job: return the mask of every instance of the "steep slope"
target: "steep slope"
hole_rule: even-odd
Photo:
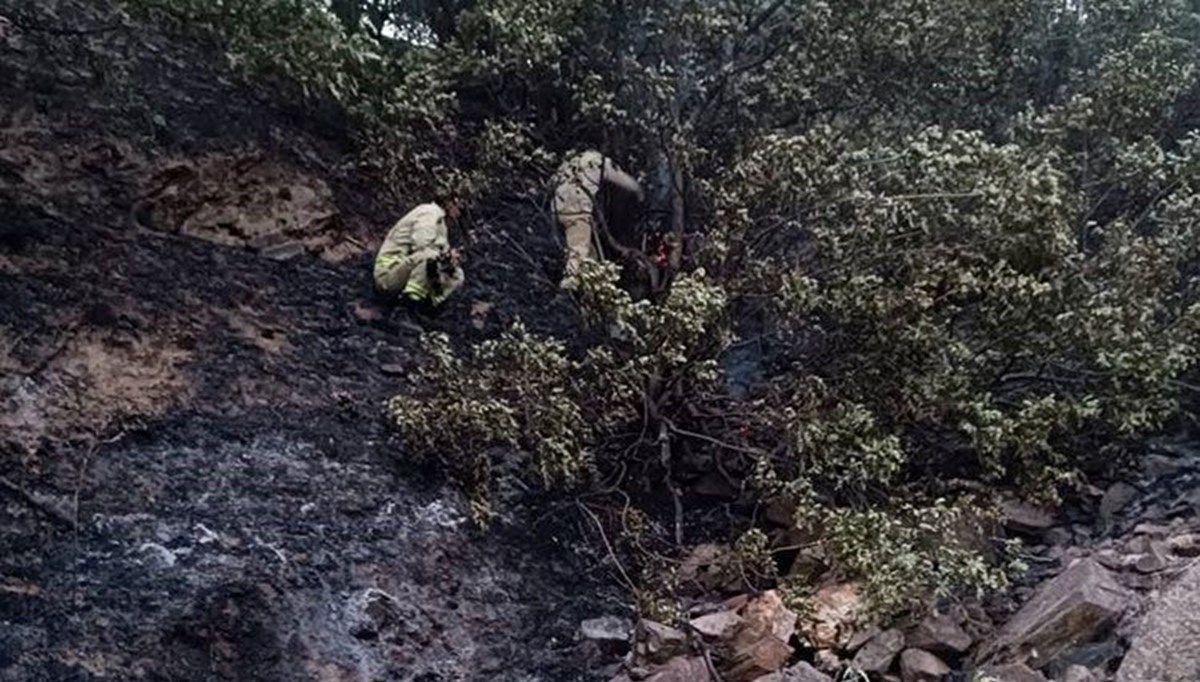
[[[378,680],[571,679],[571,633],[587,607],[581,580],[545,525],[479,536],[465,519],[463,501],[397,466],[403,455],[380,416],[384,399],[401,388],[420,327],[452,332],[460,340],[486,335],[521,311],[535,329],[558,329],[570,314],[546,276],[555,249],[535,210],[498,207],[474,216],[465,242],[480,255],[463,296],[438,320],[413,320],[372,301],[368,271],[371,248],[403,206],[389,203],[349,161],[347,132],[335,114],[316,117],[238,84],[217,49],[131,22],[105,2],[0,0],[0,507],[0,680]],[[531,295],[552,303],[523,312]]]

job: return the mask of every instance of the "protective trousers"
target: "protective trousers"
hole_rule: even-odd
[[[586,260],[602,260],[603,254],[595,224],[595,199],[585,188],[573,183],[561,184],[556,188],[553,207],[558,221],[564,232],[566,242],[567,258],[564,283],[570,282],[578,272],[582,262]]]

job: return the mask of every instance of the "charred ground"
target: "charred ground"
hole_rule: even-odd
[[[479,256],[464,294],[441,318],[416,320],[372,301],[368,260],[382,230],[402,209],[350,162],[348,135],[336,116],[301,115],[298,107],[240,85],[215,47],[130,22],[106,3],[0,3],[0,468],[6,487],[0,497],[0,680],[250,679],[262,680],[475,679],[566,679],[572,675],[570,637],[588,602],[579,577],[546,525],[530,527],[540,538],[504,530],[479,538],[464,516],[462,500],[398,465],[403,455],[382,420],[382,402],[399,388],[420,329],[451,331],[460,340],[486,336],[519,312],[535,330],[554,331],[571,315],[546,276],[556,250],[536,208],[512,206],[472,217],[465,240]],[[530,296],[550,303],[528,308]]]

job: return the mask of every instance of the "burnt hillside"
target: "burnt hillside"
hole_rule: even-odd
[[[0,11],[0,485],[0,680],[354,680],[569,679],[573,674],[572,632],[586,609],[578,575],[543,526],[476,536],[459,497],[401,467],[402,454],[381,418],[382,402],[401,386],[420,329],[450,330],[460,340],[486,336],[518,313],[542,331],[561,327],[562,303],[526,309],[531,296],[556,300],[547,275],[556,250],[535,207],[498,208],[471,216],[463,241],[477,254],[466,291],[440,318],[415,320],[372,301],[368,262],[381,233],[400,211],[351,160],[348,134],[339,116],[307,113],[280,96],[240,85],[216,47],[132,22],[107,3],[2,1]],[[524,231],[523,247],[513,247],[513,230]]]

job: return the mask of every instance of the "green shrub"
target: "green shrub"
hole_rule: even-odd
[[[1195,366],[1198,317],[1195,266],[1200,251],[1200,138],[1194,133],[1200,21],[1183,0],[1009,0],[889,0],[873,3],[654,2],[457,2],[435,17],[407,4],[390,22],[436,38],[419,44],[385,36],[379,16],[372,31],[347,29],[317,0],[125,0],[146,13],[220,35],[243,72],[291,82],[307,95],[334,97],[353,115],[365,165],[378,171],[383,189],[412,196],[436,187],[525,197],[542,186],[560,150],[597,143],[628,166],[645,168],[671,220],[681,220],[701,269],[678,277],[663,303],[634,302],[616,286],[613,266],[587,268],[577,293],[584,330],[568,343],[515,328],[460,354],[443,337],[426,337],[424,364],[388,407],[412,458],[435,458],[475,489],[478,514],[487,516],[489,481],[508,472],[559,492],[667,490],[676,503],[683,471],[722,474],[753,504],[781,498],[796,507],[795,526],[823,547],[833,570],[865,580],[874,607],[894,613],[924,598],[1001,585],[1004,572],[967,529],[987,518],[988,496],[965,497],[963,479],[1004,492],[1055,499],[1175,413],[1181,378]],[[764,382],[743,399],[726,392],[718,366],[735,329],[751,329],[765,352]],[[800,595],[796,576],[772,576],[762,530],[747,528],[731,566],[755,583],[777,579]],[[670,596],[646,589],[645,608],[666,609]]]

